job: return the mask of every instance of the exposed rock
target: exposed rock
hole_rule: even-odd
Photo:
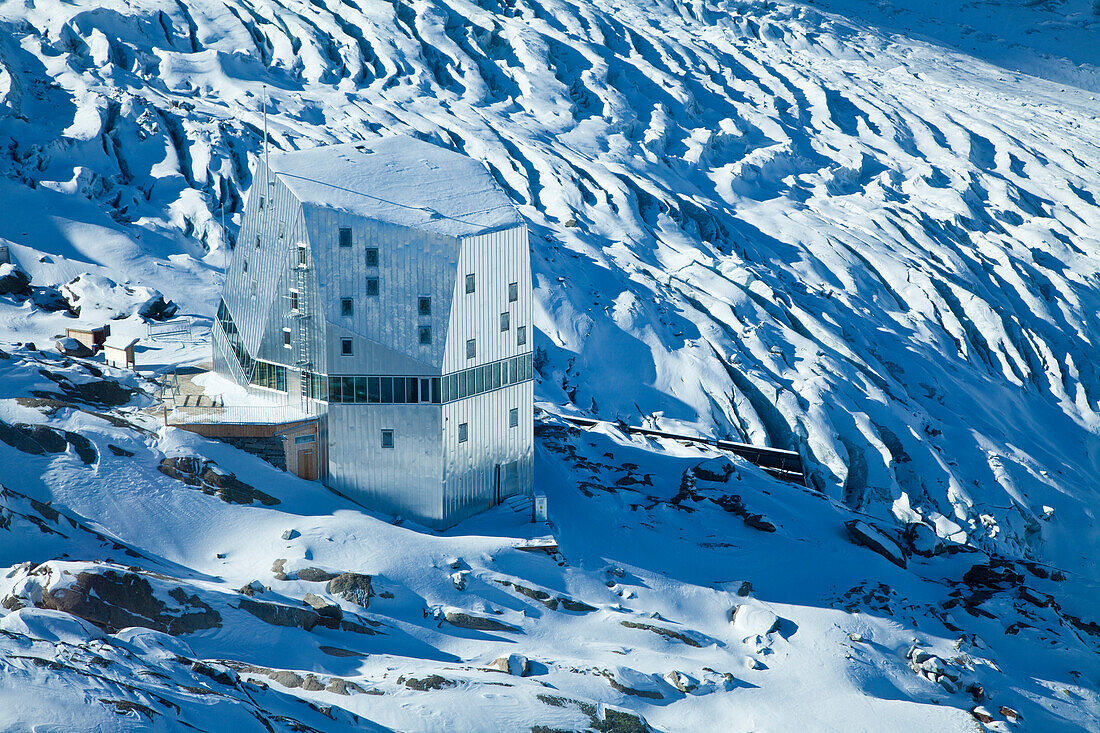
[[[447,611],[444,615],[447,622],[454,626],[461,628],[487,631],[518,632],[517,628],[497,620],[468,614],[456,611]]]
[[[39,390],[30,390],[34,397],[49,399],[61,398],[65,401],[86,403],[98,406],[120,406],[128,404],[137,391],[123,386],[116,381],[105,379],[97,379],[76,383],[62,375],[53,373],[46,370],[39,370],[41,374],[55,383],[61,391],[61,394]]]
[[[332,619],[324,619],[314,610],[256,600],[246,597],[241,599],[238,607],[268,624],[285,627],[296,627],[309,631],[319,624],[330,626]]]
[[[719,456],[714,458],[704,461],[694,467],[694,473],[697,478],[706,481],[725,483],[736,470],[735,465],[732,460],[724,456]]]
[[[744,524],[751,528],[766,532],[775,532],[778,527],[768,520],[761,514],[748,514],[743,517]]]
[[[432,674],[422,679],[410,678],[399,678],[398,682],[410,689],[421,691],[438,690],[456,686],[457,683],[453,681],[436,674]]]
[[[614,690],[627,694],[647,699],[663,699],[664,695],[659,690],[654,688],[654,681],[652,677],[628,668],[620,668],[616,674],[606,671],[602,673]]]
[[[562,596],[554,596],[544,591],[527,587],[511,581],[503,580],[497,580],[496,582],[506,587],[510,587],[520,594],[537,601],[551,610],[557,610],[561,608],[570,612],[587,613],[597,610],[594,606]],[[609,580],[609,587],[615,584]]]
[[[284,531],[280,537],[284,540],[291,540],[301,535],[297,530],[291,528]]]
[[[54,589],[43,594],[39,607],[66,612],[83,619],[110,633],[129,626],[149,628],[173,635],[189,633],[202,629],[220,628],[222,619],[218,613],[195,595],[188,596],[180,586],[172,589],[167,593],[179,606],[175,609],[171,608],[154,593],[152,585],[146,578],[134,573],[106,570],[101,572],[80,572],[68,587]]]
[[[138,315],[145,320],[166,320],[171,318],[177,313],[179,308],[177,304],[170,300],[166,301],[161,293],[156,293],[141,305],[138,309]]]
[[[963,581],[970,586],[982,587],[993,590],[1003,590],[1015,587],[1023,583],[1025,579],[1021,573],[1015,571],[1011,564],[1006,561],[993,560],[988,564],[978,564],[971,567],[963,576]]]
[[[302,688],[307,691],[321,691],[325,689],[325,686],[319,681],[315,675],[310,674],[305,677],[302,686]]]
[[[271,570],[276,580],[286,581],[288,577],[285,572],[285,564],[287,560],[283,558],[274,560]]]
[[[1005,717],[1009,722],[1016,723],[1021,719],[1019,712],[1014,709],[1007,706],[1001,706],[999,711],[1001,715]]]
[[[78,456],[86,464],[93,464],[98,458],[98,453],[91,441],[78,433],[59,430],[46,425],[10,424],[0,420],[0,440],[12,447],[33,455],[42,455],[46,453],[64,453],[71,444]]]
[[[698,688],[698,683],[689,676],[679,671],[671,671],[665,675],[665,680],[679,691],[685,693],[689,693]]]
[[[466,588],[466,579],[470,571],[456,571],[450,575],[451,584],[458,590],[463,592]]]
[[[760,606],[745,603],[737,606],[731,611],[731,620],[735,629],[742,638],[766,635],[778,631],[781,621],[778,616],[769,610]]]
[[[120,447],[113,444],[108,444],[108,448],[115,456],[122,457],[132,457],[136,454],[134,452]]]
[[[701,647],[700,643],[686,634],[666,628],[644,623],[628,621],[621,621],[620,624],[625,627],[646,630],[659,635],[669,640],[674,640],[679,641],[693,647]]]
[[[303,600],[323,618],[335,619],[337,621],[341,620],[343,616],[343,612],[339,605],[329,600],[312,593],[306,593]]]
[[[343,695],[348,695],[352,692],[360,693],[364,693],[367,691],[356,683],[352,681],[339,678],[333,678],[326,689],[326,691]]]
[[[279,505],[279,500],[237,479],[234,474],[221,469],[212,461],[192,456],[182,456],[163,459],[157,469],[162,473],[201,490],[206,494],[216,496],[227,503],[238,504],[250,504],[256,500],[267,506]]]
[[[340,597],[350,602],[365,608],[369,607],[369,600],[373,594],[371,575],[347,572],[336,576],[328,581],[326,588],[327,592]]]
[[[70,305],[63,295],[56,288],[50,287],[31,286],[30,291],[30,299],[34,306],[44,311],[51,312],[66,311],[69,316],[74,316],[77,314],[71,309]]]
[[[488,665],[490,668],[505,672],[513,676],[527,677],[530,673],[530,664],[528,658],[515,652],[506,656],[498,658]]]
[[[315,567],[307,567],[294,572],[298,579],[310,582],[325,582],[333,579],[339,576],[339,573],[334,573]]]
[[[736,592],[738,596],[743,597],[748,597],[752,593],[753,587],[751,581],[743,581]]]
[[[845,523],[850,539],[856,544],[866,547],[881,555],[896,565],[902,568],[906,568],[906,557],[900,546],[892,539],[882,532],[862,520],[852,520]]]
[[[906,526],[903,535],[903,539],[906,545],[912,553],[925,557],[929,557],[940,554],[946,550],[945,544],[938,536],[933,528],[923,523],[911,523]]]
[[[95,352],[83,343],[75,338],[69,337],[64,337],[56,341],[55,345],[58,351],[67,356],[79,358],[87,358],[93,356]]]
[[[29,294],[29,287],[31,282],[31,278],[23,269],[16,265],[9,263],[0,264],[0,295],[18,295]]]
[[[981,723],[992,723],[995,719],[988,709],[982,706],[977,706],[970,711],[972,716]]]
[[[300,688],[304,681],[301,676],[291,671],[285,670],[268,670],[266,675],[276,682],[285,687],[292,688]]]
[[[258,593],[263,593],[265,589],[262,583],[257,580],[255,580],[239,588],[237,592],[250,597],[252,597]]]

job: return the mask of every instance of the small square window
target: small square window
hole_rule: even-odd
[[[418,314],[421,316],[426,316],[431,315],[431,297],[418,297]]]
[[[350,227],[339,227],[339,246],[343,248],[350,248],[352,245],[352,231]]]
[[[379,267],[379,250],[376,248],[366,248],[366,267]]]
[[[500,330],[503,332],[510,330],[510,315],[507,311],[500,314]]]
[[[381,430],[381,447],[385,449],[390,449],[394,448],[394,430]]]
[[[468,294],[475,292],[475,275],[471,273],[466,275],[465,282],[465,292]]]
[[[350,298],[342,298],[341,301],[341,316],[349,317],[353,315],[353,300]]]
[[[350,338],[342,338],[341,341],[341,355],[353,355],[353,340]]]
[[[517,338],[517,345],[525,345],[527,342],[526,326],[520,326],[516,328]]]
[[[257,297],[257,282],[253,279],[250,284],[250,291],[253,298]]]
[[[308,265],[308,251],[307,247],[303,246],[298,246],[298,261],[299,265]]]
[[[283,328],[283,346],[286,348],[291,348],[291,330],[287,328]]]
[[[258,233],[255,237],[255,248],[260,250],[261,246],[261,237]]]
[[[290,307],[292,311],[299,311],[299,292],[291,290],[289,296],[290,294]]]
[[[368,296],[375,297],[379,295],[379,278],[375,277],[366,278],[366,295]]]
[[[460,423],[458,429],[458,442],[466,442],[468,439],[468,423]]]
[[[476,343],[475,339],[470,339],[466,341],[466,356],[468,359],[472,359],[476,357]]]
[[[509,427],[511,428],[518,427],[519,421],[519,413],[518,408],[511,408],[509,411]]]
[[[248,271],[248,262],[247,258],[242,258],[242,271],[245,273],[249,272]]]
[[[513,282],[508,285],[508,302],[516,302],[518,299],[518,283]]]
[[[266,201],[264,196],[260,196],[259,201],[259,210],[264,210]]]
[[[431,344],[432,337],[431,332],[431,326],[419,326],[419,344]]]

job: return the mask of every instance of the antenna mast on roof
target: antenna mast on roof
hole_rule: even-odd
[[[266,84],[262,85],[263,93],[263,104],[264,138],[264,156],[265,168],[267,169],[268,185],[272,183],[271,173],[269,163],[268,126],[266,105],[267,101],[267,89]]]

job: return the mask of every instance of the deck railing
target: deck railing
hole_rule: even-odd
[[[240,425],[257,425],[284,424],[311,419],[318,416],[322,410],[311,404],[305,409],[297,405],[181,405],[165,410],[165,425],[229,424]]]

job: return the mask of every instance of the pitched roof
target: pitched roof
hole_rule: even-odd
[[[490,230],[520,225],[522,220],[511,202],[481,162],[459,153],[403,135],[397,135],[377,140],[333,145],[271,156],[270,165],[277,177],[304,203],[341,210],[376,220],[450,236],[467,236]]]

